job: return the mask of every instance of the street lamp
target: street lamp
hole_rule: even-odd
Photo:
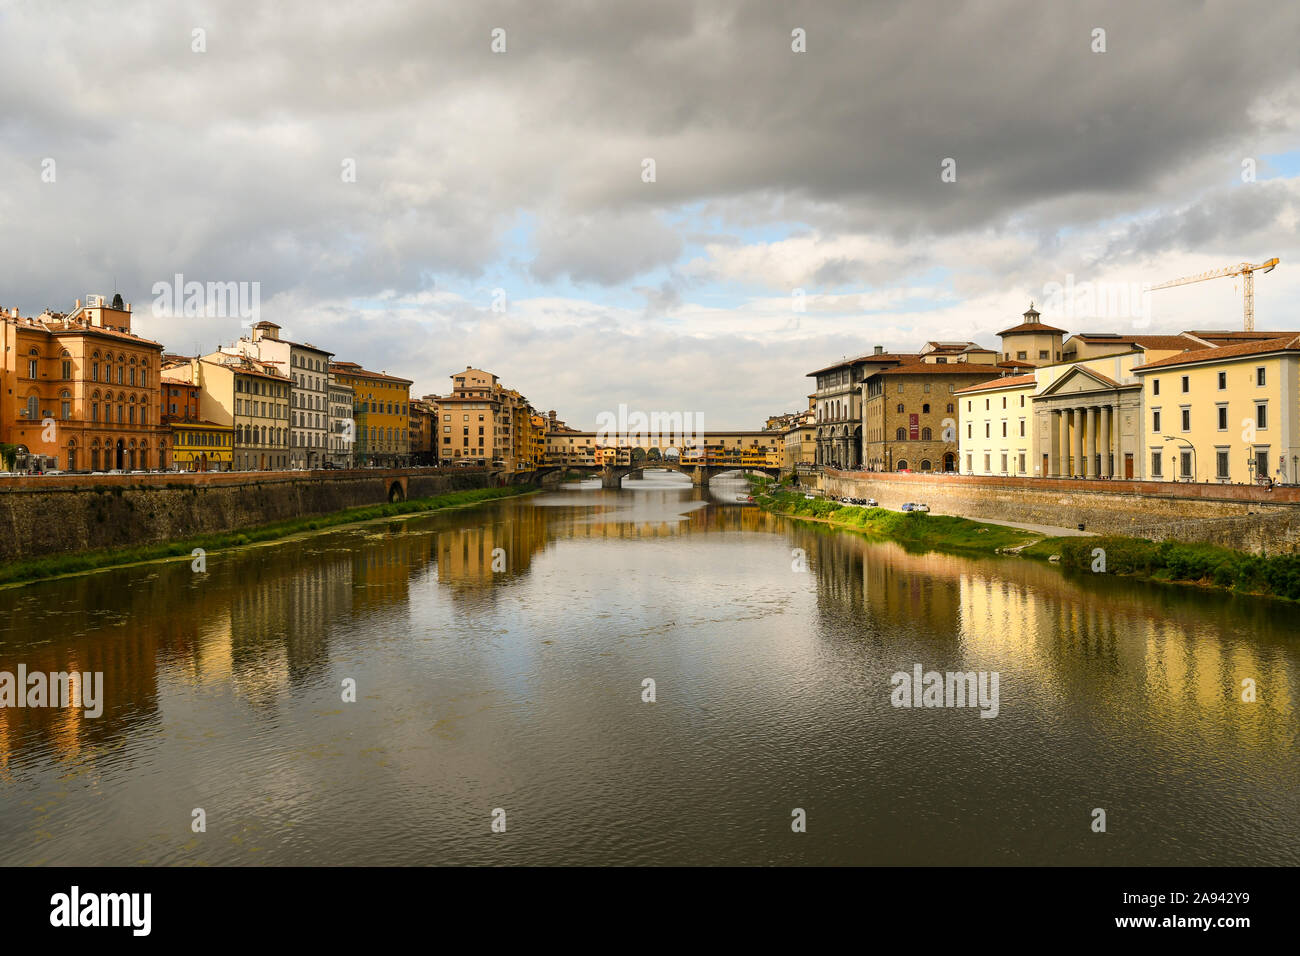
[[[1255,482],[1255,476],[1256,460],[1254,456],[1248,452],[1247,465],[1250,478],[1249,482],[1252,486]]]
[[[1195,482],[1198,472],[1195,446],[1188,440],[1179,436],[1163,435],[1163,440],[1167,442],[1172,441],[1180,441],[1187,445],[1192,454],[1192,460],[1191,477],[1188,479]]]

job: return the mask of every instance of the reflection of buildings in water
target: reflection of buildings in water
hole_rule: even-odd
[[[141,578],[138,569],[109,571],[37,584],[7,592],[4,596],[9,613],[0,616],[6,623],[0,630],[0,669],[16,675],[20,663],[29,673],[68,673],[75,688],[83,674],[102,673],[101,716],[91,719],[81,707],[0,708],[0,767],[8,774],[12,756],[22,750],[50,748],[60,760],[75,761],[81,754],[109,746],[125,727],[157,716],[158,658],[175,652],[174,625],[167,615],[180,601],[168,568],[160,568],[158,573]]]
[[[1279,607],[1130,580],[1063,575],[1057,568],[1026,559],[958,557],[935,553],[911,554],[895,544],[823,526],[801,524],[790,526],[791,544],[808,552],[809,570],[817,575],[819,612],[831,623],[862,622],[867,633],[887,643],[891,636],[951,638],[952,663],[983,669],[1011,661],[1045,694],[1054,694],[1065,703],[1092,707],[1117,735],[1134,731],[1134,714],[1169,729],[1204,724],[1208,716],[1240,745],[1264,748],[1283,743],[1294,711],[1288,650],[1277,636],[1286,632]],[[1253,706],[1240,702],[1241,680],[1252,676],[1272,697]],[[1243,617],[1260,617],[1257,628],[1243,627]],[[1239,634],[1268,636],[1240,639]]]
[[[955,635],[960,617],[960,590],[949,572],[955,559],[939,553],[913,554],[894,543],[876,540],[823,525],[791,523],[790,530],[793,545],[805,551],[810,572],[818,576],[819,607],[831,616],[851,611],[855,618],[872,623],[877,632],[887,635],[903,624],[920,633]]]
[[[475,588],[509,582],[528,573],[534,555],[545,547],[547,540],[548,509],[517,507],[493,516],[492,523],[476,527],[469,526],[442,530],[436,533],[436,563],[439,583]]]

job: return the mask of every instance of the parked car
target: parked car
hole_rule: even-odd
[[[917,510],[917,505],[913,502],[905,502],[900,509],[904,512],[911,512]]]
[[[805,494],[805,496],[804,496],[806,500],[814,500],[815,496],[811,494]]]
[[[924,513],[928,513],[930,510],[927,504],[923,503],[917,503],[913,510]]]
[[[869,507],[879,507],[879,504],[877,500],[873,498],[868,498],[865,504]]]

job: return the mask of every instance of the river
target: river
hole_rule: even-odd
[[[71,708],[0,708],[0,864],[1300,864],[1300,630],[1293,605],[1096,575],[1072,576],[1030,559],[913,554],[892,543],[767,514],[735,500],[744,485],[724,478],[701,490],[672,475],[650,473],[616,492],[583,485],[468,509],[339,529],[209,556],[201,573],[185,558],[0,590],[0,672],[103,672],[102,715]],[[899,707],[891,674],[923,671],[997,673],[997,707]],[[1255,681],[1256,700],[1242,701],[1242,681]]]

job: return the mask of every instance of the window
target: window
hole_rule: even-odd
[[[946,412],[950,414],[954,412],[954,403],[948,403],[946,407]]]
[[[1001,471],[1004,475],[1007,471],[1008,458],[1007,453],[1004,452],[1000,454]]]
[[[1258,367],[1256,370],[1256,382],[1257,386],[1264,386],[1266,383],[1266,371],[1264,367]]]
[[[1007,423],[1004,419],[1001,424],[1001,437],[1007,437]]]
[[[1026,424],[1025,419],[1019,419],[1019,437],[1026,437]],[[1024,470],[1022,465],[1021,471]]]
[[[921,439],[924,441],[928,441],[932,440],[932,431],[930,427],[924,427],[921,431]]]
[[[1018,473],[1024,474],[1026,470],[1026,457],[1024,452],[1021,452],[1018,457]],[[1023,432],[1023,422],[1022,424],[1022,434]]]
[[[972,410],[972,401],[968,401],[968,412]]]
[[[1161,413],[1159,409],[1153,410],[1152,428],[1153,432],[1159,433],[1161,430]]]
[[[987,473],[991,471],[991,456],[989,453],[985,453],[983,457],[984,461],[984,466],[983,470]]]
[[[1016,356],[1017,360],[1027,360],[1027,351],[1017,351]]]
[[[1262,402],[1256,404],[1256,425],[1258,429],[1264,429],[1268,427],[1267,404]]]
[[[1162,459],[1160,450],[1153,450],[1151,453],[1151,473],[1152,477],[1158,478],[1162,477]]]
[[[1184,374],[1181,378],[1181,391],[1187,394],[1190,390],[1190,377]]]
[[[904,412],[904,403],[898,403],[896,410],[900,414]]]
[[[1228,427],[1228,409],[1227,405],[1218,405],[1216,409],[1217,413],[1217,429],[1220,431],[1226,431]]]
[[[1160,395],[1160,379],[1153,379],[1152,383],[1153,391],[1153,395]]]
[[[1192,476],[1191,470],[1192,454],[1190,450],[1182,450],[1179,455],[1180,467],[1180,477],[1189,480]]]
[[[1229,454],[1227,450],[1216,450],[1216,477],[1221,480],[1227,480],[1229,477]]]
[[[903,441],[906,437],[906,430],[902,427],[896,428],[896,440]]]
[[[985,437],[987,438],[991,437],[990,429],[991,429],[990,423],[986,422],[985,425],[985,430],[986,434]]]
[[[1227,379],[1226,372],[1221,371],[1217,373],[1217,386],[1219,390],[1225,390],[1227,386]]]
[[[1050,354],[1048,350],[1039,350],[1038,356],[1040,360],[1048,360]],[[1023,471],[1023,466],[1021,470]]]
[[[923,414],[930,414],[930,405],[927,403],[923,405]]]
[[[1183,407],[1180,409],[1181,417],[1181,430],[1185,432],[1190,431],[1191,427],[1191,410],[1187,407]]]
[[[973,436],[972,432],[973,426],[971,423],[968,423],[968,439],[972,438]]]

